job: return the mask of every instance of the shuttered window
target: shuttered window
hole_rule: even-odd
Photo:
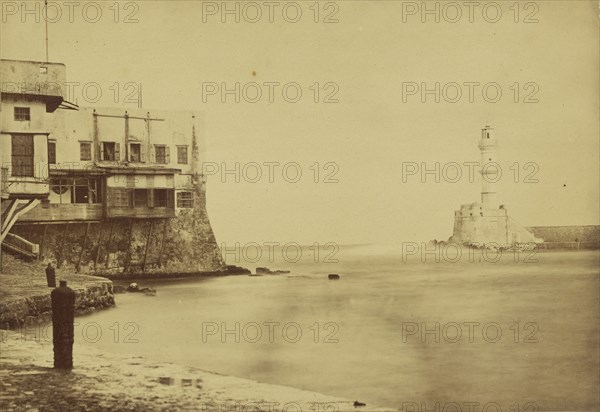
[[[193,193],[191,192],[178,192],[177,195],[177,207],[180,208],[193,208]]]
[[[152,161],[155,163],[162,164],[169,164],[170,162],[170,149],[168,146],[164,145],[154,145],[153,148],[153,157]]]
[[[93,160],[92,159],[92,146],[91,142],[80,142],[80,160],[85,161]]]
[[[104,161],[120,161],[120,144],[113,142],[102,142],[100,158]]]
[[[109,206],[116,207],[132,207],[131,197],[132,189],[118,188],[112,188],[109,192]]]
[[[48,144],[48,163],[51,164],[56,164],[56,142],[54,141],[49,141]]]
[[[188,146],[177,146],[177,158],[178,164],[188,164]]]
[[[23,176],[34,177],[34,142],[33,135],[18,134],[16,135],[12,135],[12,176]]]

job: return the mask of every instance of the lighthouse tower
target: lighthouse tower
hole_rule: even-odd
[[[481,136],[479,144],[479,148],[481,153],[481,171],[482,181],[481,202],[484,209],[498,209],[497,189],[496,184],[500,177],[500,167],[497,161],[497,140],[493,128],[487,126],[481,130]]]
[[[497,195],[497,183],[501,176],[500,166],[497,162],[497,141],[494,131],[491,127],[487,126],[481,130],[479,145],[481,157],[481,175],[482,179],[481,202],[461,205],[460,210],[455,210],[454,229],[453,234],[449,241],[479,247],[487,247],[504,248],[523,243],[539,243],[544,240],[537,238],[526,229],[522,227],[509,216],[507,208],[499,205]]]

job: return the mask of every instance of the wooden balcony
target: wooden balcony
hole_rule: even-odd
[[[41,223],[56,222],[89,221],[98,221],[103,219],[103,208],[102,204],[58,204],[42,203],[30,211],[20,217],[17,224],[24,223],[40,222]]]
[[[131,218],[135,219],[156,218],[172,218],[176,216],[176,212],[174,202],[174,189],[138,189],[116,188],[109,188],[107,200],[107,218]]]
[[[176,217],[176,213],[175,208],[159,207],[150,207],[145,206],[141,207],[108,207],[107,218],[131,218],[135,219],[158,218],[172,218]]]

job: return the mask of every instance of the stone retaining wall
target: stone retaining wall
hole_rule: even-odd
[[[51,320],[51,303],[50,292],[53,290],[45,285],[45,277],[35,277],[35,283],[31,284],[31,279],[12,275],[0,275],[0,280],[5,288],[12,289],[20,289],[14,293],[4,294],[0,302],[0,329],[16,328],[31,324],[46,322]],[[70,276],[57,276],[57,278],[66,279],[70,287],[76,292],[76,301],[75,306],[77,315],[87,314],[97,310],[115,306],[112,282],[104,278],[76,275]],[[19,282],[23,283],[28,282],[27,286],[21,286]]]

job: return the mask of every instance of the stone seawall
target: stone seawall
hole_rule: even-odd
[[[2,285],[0,296],[0,325],[1,329],[17,328],[25,325],[46,322],[51,319],[51,301],[50,294],[52,288],[47,287],[45,276],[39,274],[39,270],[31,271],[26,274],[0,274],[0,281]],[[75,306],[77,315],[87,314],[97,310],[115,306],[112,281],[100,277],[59,273],[57,275],[57,285],[59,280],[67,280],[68,284],[76,293],[76,301]]]
[[[539,237],[544,239],[544,242],[538,246],[541,249],[572,250],[595,250],[600,249],[600,226],[596,225],[589,225],[585,226],[551,226],[529,227],[527,229]]]

